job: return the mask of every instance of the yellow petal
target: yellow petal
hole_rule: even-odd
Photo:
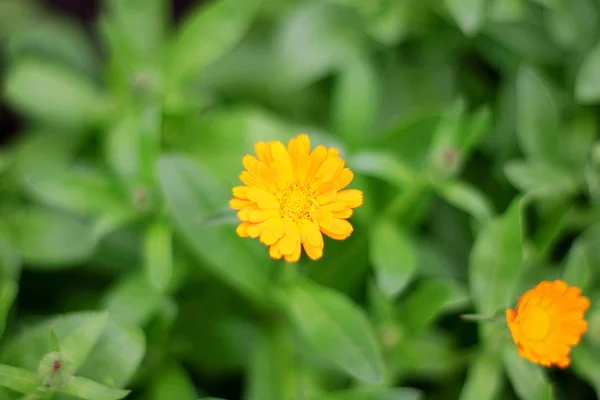
[[[342,210],[333,212],[333,216],[336,218],[345,219],[350,218],[353,214],[353,210],[349,208]]]
[[[254,145],[255,151],[255,153],[257,156],[259,160],[268,165],[269,164],[273,161],[273,159],[270,152],[270,148],[268,144],[262,141],[259,142]]]
[[[355,189],[349,189],[347,190],[343,190],[338,193],[335,200],[344,202],[351,208],[356,208],[363,204],[363,195],[362,191]]]
[[[299,226],[301,237],[303,243],[307,243],[315,247],[323,247],[324,244],[322,235],[317,224],[309,220],[301,220]]]
[[[333,181],[334,189],[339,191],[348,186],[352,181],[354,177],[354,176],[353,172],[349,169],[347,168],[343,168],[338,175]]]
[[[299,242],[297,242],[294,250],[291,254],[287,255],[288,254],[284,255],[287,262],[296,262],[299,260],[301,253],[301,243]]]
[[[335,201],[322,205],[321,206],[322,209],[334,212],[342,211],[343,210],[348,209],[347,203],[339,201]]]
[[[233,188],[232,191],[233,196],[241,199],[245,199],[245,200],[249,199],[248,197],[247,190],[248,192],[248,187],[244,186],[237,186]]]
[[[321,166],[327,157],[328,151],[323,145],[318,145],[312,152],[310,158],[310,169],[305,181],[309,182],[313,179],[314,175]]]
[[[341,238],[345,239],[352,233],[353,229],[352,225],[347,221],[343,219],[331,218],[317,221],[323,233],[331,233],[336,236],[333,238]]]
[[[242,159],[242,163],[244,166],[251,174],[256,175],[257,166],[259,161],[253,156],[251,155],[245,155]]]
[[[268,219],[278,216],[278,211],[273,209],[260,209],[246,208],[239,211],[237,216],[243,221],[247,221],[255,223],[265,221]]]
[[[237,210],[241,210],[247,208],[255,208],[257,204],[253,202],[248,200],[234,198],[230,200],[229,201],[229,205],[232,209]]]
[[[247,189],[247,194],[248,198],[257,204],[259,208],[265,209],[269,209],[278,208],[279,204],[275,196],[263,189],[252,187]]]
[[[247,171],[243,171],[240,175],[239,177],[242,182],[246,185],[252,187],[264,188],[265,189],[267,188],[264,183],[259,180],[258,178]]]
[[[250,225],[250,223],[245,221],[241,223],[240,223],[236,229],[236,233],[241,237],[247,237],[249,236],[247,230]]]
[[[336,176],[337,176],[342,169],[344,164],[342,160],[338,158],[328,158],[322,163],[320,167],[315,174],[311,183],[311,188],[315,189],[319,187],[322,183],[330,181]]]
[[[274,259],[278,259],[277,260],[282,258],[283,254],[280,252],[278,244],[277,243],[272,245],[271,245],[269,249],[269,256]]]
[[[281,253],[285,255],[291,255],[296,249],[296,245],[301,242],[300,233],[298,227],[296,223],[289,219],[284,219],[284,235],[278,242]]]
[[[274,141],[269,143],[272,155],[274,160],[273,163],[273,168],[276,173],[276,181],[279,188],[286,188],[291,180],[293,179],[293,171],[291,162],[289,154],[286,148],[282,143],[278,141]]]
[[[322,206],[327,204],[331,202],[335,199],[337,195],[337,191],[333,190],[328,191],[321,194],[317,197],[317,202]]]
[[[260,236],[260,241],[264,244],[269,246],[277,242],[283,235],[283,220],[280,218],[273,218],[264,222]]]
[[[323,247],[315,246],[305,242],[302,245],[305,251],[309,258],[313,260],[317,260],[321,258],[323,254]]]
[[[260,223],[249,223],[249,224],[246,231],[247,231],[248,236],[252,238],[256,238],[260,237],[261,234],[263,229],[264,224],[262,222]]]

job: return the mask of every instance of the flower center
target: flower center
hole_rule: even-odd
[[[547,309],[539,307],[532,307],[527,309],[526,313],[521,318],[521,328],[525,335],[532,340],[537,341],[543,340],[549,333],[552,321],[552,318]]]
[[[295,221],[297,221],[310,218],[310,213],[314,200],[314,196],[309,192],[308,188],[301,186],[296,183],[292,183],[289,187],[278,196],[280,207],[281,217],[288,217]]]

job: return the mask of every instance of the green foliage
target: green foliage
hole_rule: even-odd
[[[581,399],[600,394],[600,253],[600,154],[597,113],[600,96],[600,4],[594,0],[213,0],[193,5],[178,22],[171,17],[174,2],[167,0],[104,0],[97,23],[83,27],[72,18],[50,11],[34,0],[0,0],[0,106],[18,117],[18,128],[0,148],[0,399],[109,400],[420,400]],[[243,159],[258,141],[286,140],[305,131],[313,144],[336,147],[355,176],[351,187],[364,191],[364,203],[350,219],[355,231],[344,241],[325,239],[324,256],[315,262],[304,257],[295,265],[273,261],[263,243],[236,235],[237,215],[228,207],[232,187],[238,185]],[[559,278],[579,287],[592,301],[586,334],[573,352],[568,380],[520,357],[502,317],[522,293],[542,280]],[[493,319],[474,323],[459,316],[473,312]]]

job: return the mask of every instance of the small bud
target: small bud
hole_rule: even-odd
[[[74,375],[75,369],[72,363],[65,359],[64,355],[59,352],[51,352],[44,356],[39,365],[38,372],[38,376],[44,385],[53,388],[58,389],[63,388],[67,385]]]

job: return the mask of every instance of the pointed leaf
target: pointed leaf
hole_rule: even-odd
[[[460,395],[459,400],[494,400],[499,399],[502,392],[503,377],[502,364],[500,358],[484,351],[480,351],[471,363],[468,370],[467,378]]]
[[[107,312],[101,312],[90,316],[86,324],[78,327],[61,342],[62,351],[72,364],[76,371],[86,360],[92,351],[105,329],[109,316]]]
[[[155,221],[147,227],[145,235],[144,250],[146,271],[150,282],[156,289],[162,292],[168,285],[171,279],[173,268],[172,239],[172,234],[170,225],[165,220],[160,219]]]
[[[533,161],[540,161],[555,164],[560,160],[559,153],[559,112],[545,81],[532,69],[523,66],[518,72],[516,82],[517,93],[516,106],[517,113],[516,128],[522,151]]]
[[[394,297],[401,293],[406,286],[410,283],[416,272],[417,268],[417,260],[416,251],[408,235],[401,230],[400,227],[392,222],[387,218],[382,218],[375,224],[370,233],[369,253],[371,262],[375,270],[377,284],[387,296]]]
[[[212,3],[199,6],[195,11],[191,12],[176,36],[175,41],[168,57],[167,75],[173,84],[183,85],[191,75],[200,73],[203,68],[236,45],[246,33],[252,22],[259,4],[261,0],[249,0],[242,2],[235,0],[219,0]]]
[[[65,388],[61,390],[64,393],[75,396],[82,399],[91,400],[118,400],[126,397],[131,392],[128,390],[123,390],[107,387],[86,378],[76,376],[72,378]]]
[[[437,185],[438,192],[443,199],[457,208],[469,214],[475,218],[480,222],[487,222],[494,214],[493,207],[489,199],[482,194],[477,188],[465,182],[459,181],[446,181]]]
[[[578,101],[582,103],[589,104],[597,103],[600,99],[600,43],[599,43],[589,51],[584,60],[577,75],[575,86],[575,95]]]
[[[362,381],[370,383],[382,382],[385,374],[382,358],[378,347],[373,329],[363,310],[357,306],[345,296],[333,290],[305,281],[298,281],[285,288],[283,299],[285,308],[293,326],[313,350],[319,355],[325,358],[342,370]]]
[[[159,180],[169,213],[178,232],[198,257],[206,260],[205,266],[226,282],[250,298],[260,303],[264,300],[268,283],[264,261],[259,262],[238,243],[244,239],[237,237],[231,228],[209,226],[199,223],[205,218],[213,214],[227,203],[223,187],[210,173],[189,159],[177,156],[163,156],[159,163]]]
[[[414,178],[414,174],[410,167],[406,165],[399,160],[390,152],[381,150],[364,150],[352,155],[347,161],[349,167],[356,172],[364,175],[376,177],[396,186],[402,187],[413,182]]]
[[[469,284],[475,307],[480,314],[489,315],[494,313],[500,308],[507,308],[512,302],[521,269],[522,257],[522,239],[521,198],[515,198],[505,213],[489,221],[478,235],[471,251],[469,263]]]
[[[587,258],[584,245],[576,241],[573,245],[567,256],[566,263],[562,279],[570,285],[579,287],[579,288],[584,289],[588,286],[593,276],[593,270],[591,265]]]
[[[31,393],[35,391],[37,387],[41,386],[41,383],[35,374],[27,370],[6,365],[0,365],[0,385],[21,393]]]
[[[115,20],[126,36],[135,46],[135,48],[150,56],[152,52],[157,52],[160,48],[169,18],[167,2],[164,0],[145,0],[141,1],[121,0],[108,0],[108,8],[111,13],[111,17]]]
[[[6,326],[6,321],[10,310],[17,296],[19,287],[17,284],[12,281],[5,279],[0,285],[0,338],[3,334]]]
[[[503,352],[504,365],[510,381],[515,391],[522,400],[552,400],[552,387],[546,376],[544,371],[541,367],[530,362],[519,355],[516,346],[511,343]]]
[[[473,36],[479,31],[484,21],[487,0],[445,0],[446,7],[464,34],[468,36]]]
[[[154,400],[172,399],[183,400],[194,400],[198,399],[198,394],[191,378],[183,367],[175,363],[173,363],[168,365],[152,380],[149,391],[150,392],[149,399]]]
[[[354,146],[361,146],[369,136],[368,132],[375,120],[378,108],[378,77],[369,59],[365,57],[356,57],[351,59],[341,71],[334,91],[333,110],[333,125],[337,133],[349,143]]]

